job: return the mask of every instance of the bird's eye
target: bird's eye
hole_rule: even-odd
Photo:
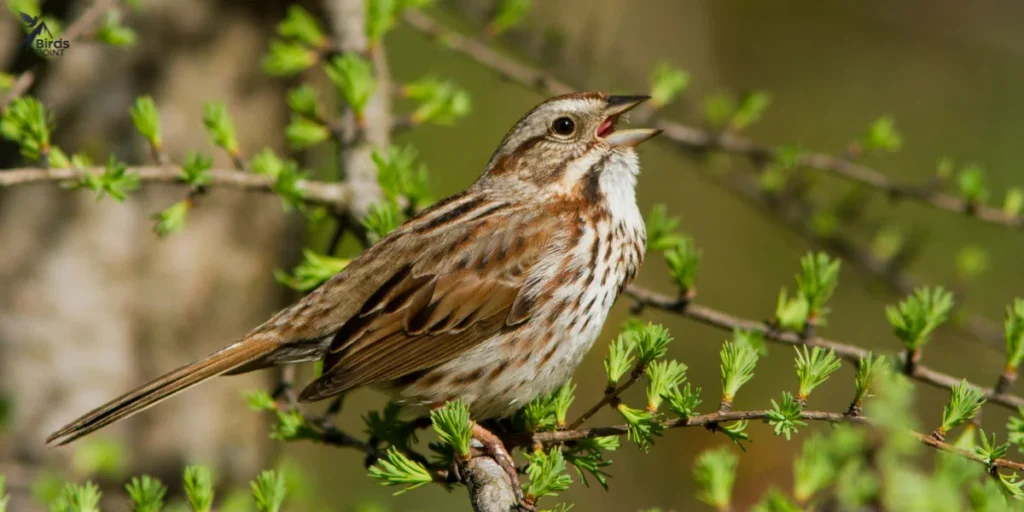
[[[575,130],[575,124],[573,120],[568,117],[558,117],[552,124],[551,128],[554,133],[563,136],[568,136],[573,134]]]

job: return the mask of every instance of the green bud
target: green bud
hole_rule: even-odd
[[[148,96],[138,97],[130,111],[132,119],[137,131],[147,140],[152,147],[159,149],[162,147],[162,138],[160,126],[160,116],[152,97]]]
[[[650,104],[655,108],[661,108],[671,103],[687,88],[690,78],[689,74],[684,70],[674,67],[668,62],[663,61],[658,63],[654,69],[651,78],[651,97]]]
[[[287,42],[279,40],[271,40],[268,53],[261,61],[261,65],[264,71],[271,76],[292,77],[304,71],[314,65],[319,58],[318,53],[300,44]]]
[[[134,30],[121,24],[119,9],[111,9],[105,14],[103,22],[95,34],[95,39],[102,43],[120,47],[133,46],[137,40],[137,35]]]
[[[894,119],[890,116],[884,116],[877,119],[870,127],[862,142],[863,149],[868,152],[877,151],[894,152],[899,151],[902,145],[902,136],[896,127]]]
[[[495,15],[489,25],[489,30],[493,36],[497,36],[518,25],[525,19],[532,7],[532,0],[502,0],[499,4]]]
[[[344,100],[348,103],[356,114],[358,118],[362,117],[365,108],[377,85],[376,80],[373,75],[371,63],[367,60],[354,54],[346,54],[332,59],[325,70],[329,78],[335,86]]]
[[[287,126],[285,135],[289,145],[293,149],[305,149],[314,146],[323,142],[330,137],[330,132],[327,127],[315,121],[305,117],[297,116],[293,116],[288,126]]]
[[[277,26],[278,34],[284,38],[295,40],[309,46],[319,48],[326,45],[327,39],[318,21],[308,11],[297,5],[292,5],[288,9],[285,19]]]
[[[238,147],[234,125],[231,119],[225,104],[221,102],[212,102],[204,104],[204,123],[211,139],[212,144],[225,150],[233,157],[238,156]]]
[[[187,219],[187,215],[191,207],[192,202],[186,199],[178,202],[156,214],[153,218],[157,221],[154,227],[154,232],[160,236],[165,236],[179,232],[183,230]]]

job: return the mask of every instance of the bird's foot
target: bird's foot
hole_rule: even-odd
[[[472,440],[479,444],[477,448],[485,455],[492,458],[506,473],[510,480],[521,510],[528,511],[536,511],[535,507],[525,499],[518,477],[518,473],[514,460],[506,448],[500,437],[475,422],[472,429]]]

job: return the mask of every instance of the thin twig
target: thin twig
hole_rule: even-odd
[[[97,0],[93,4],[83,11],[79,17],[69,25],[62,35],[64,39],[74,42],[78,40],[85,32],[89,30],[102,14],[116,3],[112,0]],[[20,73],[8,93],[0,102],[0,111],[4,110],[13,100],[26,93],[33,84],[44,61],[40,61],[33,68]]]
[[[803,153],[796,166],[830,174],[852,182],[862,184],[883,192],[891,199],[909,199],[943,210],[971,217],[986,223],[1012,228],[1020,228],[1022,224],[1020,216],[1008,216],[1000,209],[992,206],[973,204],[928,186],[922,187],[898,183],[879,171],[843,158],[820,153]],[[505,78],[551,95],[557,95],[572,92],[574,88],[550,74],[521,63],[493,49],[484,42],[455,32],[421,11],[409,8],[404,15],[405,21],[414,28],[441,41],[444,47],[467,56],[481,64],[498,72]],[[757,163],[771,162],[778,159],[780,148],[758,143],[737,134],[728,132],[716,133],[664,119],[656,119],[653,124],[664,131],[661,138],[689,151],[701,153],[717,150],[745,157]],[[652,116],[656,111],[647,108],[636,113],[641,116]]]
[[[53,168],[49,169],[37,168],[18,168],[0,171],[0,188],[33,183],[73,181],[83,178],[88,174],[102,174],[105,168],[94,167],[85,169]],[[343,184],[308,180],[300,180],[297,185],[306,202],[333,207],[338,210],[345,210],[351,198],[348,187]],[[275,182],[271,177],[229,169],[210,169],[209,174],[210,180],[209,187],[221,187],[273,193]],[[142,183],[173,184],[186,185],[181,179],[182,170],[180,166],[133,166],[126,169],[128,173],[137,175]]]
[[[811,222],[813,211],[800,211],[773,200],[750,184],[749,180],[740,181],[727,176],[710,173],[699,173],[698,175],[750,204],[777,224],[809,242],[814,246],[840,257],[854,267],[875,277],[893,293],[902,296],[908,295],[920,286],[920,282],[902,268],[906,262],[899,258],[884,259],[861,247],[854,241],[837,233],[826,235],[816,232]],[[995,323],[979,315],[961,313],[965,316],[958,322],[953,323],[952,328],[1001,353],[1005,351],[1002,330]]]
[[[638,381],[640,377],[644,375],[644,366],[637,365],[631,372],[629,378],[618,386],[607,390],[601,400],[585,412],[568,426],[568,430],[574,430],[578,428],[606,405],[618,406],[619,396],[627,390]]]
[[[32,69],[23,72],[18,75],[14,83],[3,100],[0,100],[0,111],[4,110],[13,100],[26,93],[35,81],[36,73],[37,69]]]
[[[674,297],[657,293],[638,286],[631,286],[626,289],[627,294],[646,307],[652,307],[670,312],[727,331],[739,329],[761,332],[768,340],[795,345],[816,346],[835,351],[836,355],[855,364],[871,351],[858,346],[818,337],[813,337],[803,341],[798,333],[776,329],[764,322],[745,319],[702,305],[686,302]],[[939,388],[948,390],[959,384],[961,379],[917,363],[907,375],[913,379]],[[987,401],[1015,411],[1024,405],[1024,398],[1008,393],[998,393],[990,388],[986,388],[969,382],[968,385],[983,392]]]
[[[752,411],[739,411],[719,412],[665,421],[663,425],[666,429],[706,426],[719,423],[747,420],[764,420],[768,418],[769,410],[756,410]],[[537,433],[529,437],[529,443],[554,444],[561,444],[584,439],[608,436],[619,436],[628,434],[628,428],[625,424],[607,427],[598,427],[586,429]],[[912,431],[910,434],[924,444],[996,468],[1024,471],[1024,464],[1006,459],[996,459],[990,462],[982,456],[970,451],[961,449],[928,435]],[[847,422],[865,424],[872,423],[869,418],[833,412],[815,411],[803,411],[799,414],[804,421],[823,421],[831,423]]]
[[[455,32],[425,13],[409,8],[404,15],[405,21],[417,30],[440,41],[443,46],[466,56],[498,73],[504,78],[547,95],[557,95],[573,92],[574,88],[546,71],[527,65],[494,49],[485,42]],[[841,158],[820,154],[805,154],[799,165],[811,170],[834,171],[837,175],[881,190],[893,198],[905,197],[922,201],[936,207],[975,217],[981,220],[1008,226],[1021,226],[1021,218],[1007,218],[1000,209],[980,205],[969,208],[964,201],[938,192],[929,187],[913,187],[897,184],[880,172]],[[714,133],[662,119],[655,124],[666,131],[659,139],[669,140],[676,147],[691,153],[715,149],[744,156],[759,165],[774,160],[778,152],[777,148],[757,144],[738,135]],[[804,225],[794,224],[791,218],[784,223],[800,236],[843,253],[846,258],[859,267],[869,272],[899,294],[906,295],[916,286],[915,281],[890,262],[882,261],[848,241],[817,236],[806,224],[806,216],[802,216]],[[990,321],[975,314],[964,319],[961,329],[994,347],[1001,344],[1001,331]],[[650,109],[641,109],[636,115],[651,117],[655,112]],[[748,200],[756,199],[747,190],[741,195]],[[737,192],[734,187],[730,191]]]
[[[410,9],[405,12],[405,21],[422,32],[441,41],[445,47],[467,56],[499,73],[504,78],[549,95],[570,93],[575,89],[548,72],[523,64],[493,49],[485,43],[451,30],[424,13]],[[800,236],[839,253],[855,265],[878,278],[896,293],[904,295],[916,288],[916,282],[896,265],[879,259],[849,241],[835,237],[823,237],[816,235],[807,223],[807,215],[797,215],[803,221],[795,221],[792,216],[784,216],[784,225]],[[711,141],[715,141],[715,148],[729,152],[736,150],[756,163],[763,164],[768,153],[774,158],[777,149],[759,145],[735,135],[722,136],[661,119],[657,126],[667,130],[663,135],[673,139],[676,146],[691,152],[695,149],[706,150],[711,148]],[[993,347],[1001,347],[1001,331],[990,321],[977,315],[967,316],[958,328]],[[829,163],[845,168],[852,164],[842,159],[812,153],[804,163],[813,169]],[[756,201],[764,207],[765,199],[755,192],[726,186],[731,191],[750,201]],[[877,171],[864,168],[871,184],[889,179]],[[1002,212],[988,207],[986,215],[998,217]],[[715,183],[724,186],[732,184],[717,179]],[[963,213],[964,206],[958,204],[956,211]],[[654,112],[648,109],[645,115],[650,116]],[[891,194],[892,185],[884,190]],[[942,200],[943,204],[949,204],[950,200]],[[770,213],[780,215],[770,208]]]

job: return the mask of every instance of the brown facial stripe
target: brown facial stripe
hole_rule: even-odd
[[[586,156],[591,151],[601,143],[595,140],[589,143],[586,148],[580,156],[571,156],[563,160],[556,166],[552,172],[542,177],[538,184],[542,186],[553,184],[561,180],[565,174],[569,166],[574,162]]]
[[[487,200],[478,196],[462,204],[456,206],[449,210],[439,214],[435,217],[431,219],[423,219],[425,224],[415,227],[413,232],[422,233],[436,229],[454,221],[471,212]]]
[[[488,172],[497,175],[504,174],[515,170],[516,162],[520,157],[523,152],[527,151],[543,141],[547,138],[547,134],[535,136],[524,141],[512,150],[505,153],[495,163]]]
[[[598,161],[593,164],[583,176],[582,194],[585,200],[592,204],[599,204],[603,197],[600,189],[600,185],[599,181],[604,165],[610,157],[610,152],[601,157]]]
[[[554,169],[551,173],[543,177],[539,184],[543,186],[555,183],[561,180],[571,163],[577,159],[571,157],[562,160]]]

